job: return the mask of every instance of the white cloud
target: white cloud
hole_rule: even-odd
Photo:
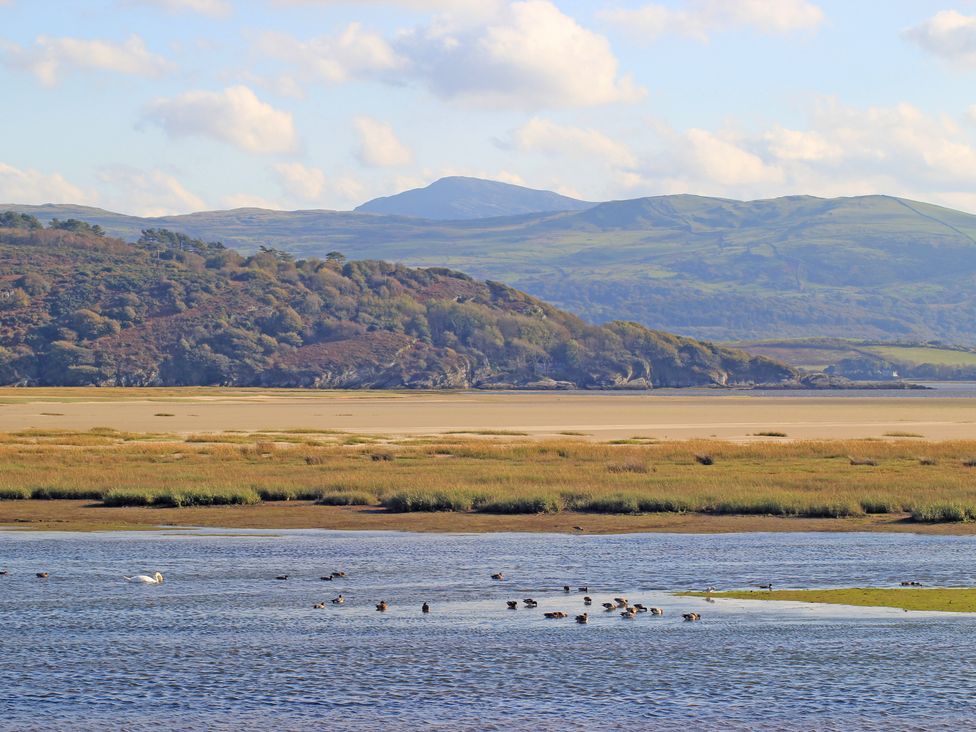
[[[366,116],[362,116],[355,119],[354,123],[360,138],[360,146],[357,156],[362,164],[372,167],[399,167],[410,163],[412,159],[412,152],[398,138],[390,125]]]
[[[10,67],[22,69],[34,74],[46,86],[54,86],[64,71],[79,70],[95,70],[147,77],[159,77],[174,70],[175,66],[165,58],[149,51],[141,37],[134,34],[122,43],[100,40],[90,40],[67,37],[38,36],[33,47],[25,48],[15,44],[3,44],[4,62]]]
[[[274,0],[274,4],[281,6],[320,5],[326,6],[347,5],[381,5],[402,7],[415,10],[428,11],[456,11],[473,12],[493,3],[497,4],[497,0]]]
[[[173,98],[161,98],[150,103],[144,110],[144,119],[159,125],[172,137],[191,136],[195,135],[208,137],[226,142],[246,151],[258,153],[284,153],[294,151],[298,146],[298,138],[291,113],[281,111],[262,101],[246,86],[239,85],[226,88],[222,92],[190,91]]]
[[[73,203],[80,204],[90,204],[95,202],[95,196],[71,183],[60,173],[44,173],[30,169],[22,169],[0,162],[0,201],[13,204]]]
[[[602,163],[616,167],[631,167],[636,165],[636,158],[627,146],[612,139],[598,130],[557,124],[548,119],[534,117],[513,133],[511,145],[524,152],[538,152],[561,159],[572,158],[596,159]]]
[[[323,37],[303,42],[281,33],[267,33],[260,39],[259,48],[267,55],[293,63],[305,73],[328,83],[342,83],[354,78],[379,74],[404,67],[406,62],[381,35],[363,29],[359,23],[350,23],[341,34],[335,37]]]
[[[326,177],[322,170],[306,166],[300,163],[277,163],[274,168],[285,191],[288,195],[302,200],[311,201],[319,199],[325,189]]]
[[[226,196],[221,200],[221,205],[228,208],[257,208],[273,210],[285,210],[285,206],[279,202],[255,195],[246,193],[239,193]]]
[[[618,26],[625,31],[649,41],[666,34],[682,35],[704,41],[713,33],[743,27],[771,34],[781,34],[817,28],[825,17],[820,7],[808,0],[687,0],[684,6],[677,8],[660,4],[650,4],[634,9],[618,9],[602,11],[599,16],[604,20]]]
[[[838,159],[844,154],[840,146],[829,141],[821,134],[817,132],[791,130],[780,126],[776,126],[765,133],[764,137],[773,156],[782,160],[799,160],[810,161]]]
[[[915,43],[924,50],[952,62],[967,66],[976,66],[976,17],[964,15],[954,10],[946,10],[938,13],[923,23],[906,31],[903,35],[907,39]]]
[[[691,129],[685,134],[687,161],[693,165],[707,181],[726,186],[734,186],[761,183],[778,182],[783,178],[781,169],[766,164],[761,157],[744,149],[735,143],[708,131],[699,129]]]
[[[100,181],[107,185],[110,191],[106,195],[109,207],[127,213],[145,216],[159,216],[197,211],[206,209],[204,200],[187,190],[177,178],[160,170],[145,171],[125,166],[114,166],[102,170],[99,175]]]
[[[527,108],[590,106],[638,100],[645,93],[629,77],[620,76],[617,60],[606,38],[580,25],[576,20],[561,12],[551,0],[520,0],[504,4],[488,3],[488,9],[474,15],[461,12],[436,16],[429,24],[386,38],[352,23],[341,35],[301,41],[279,34],[267,34],[259,44],[266,54],[292,63],[301,71],[327,83],[366,79],[399,83],[417,81],[442,98],[489,106]]]
[[[289,198],[302,204],[322,204],[327,201],[331,204],[341,203],[346,204],[357,204],[362,202],[366,189],[363,183],[355,178],[347,176],[329,177],[321,169],[294,162],[292,163],[281,163],[274,166],[280,185]]]
[[[192,12],[219,18],[229,16],[233,9],[229,0],[128,0],[127,4],[132,5],[155,6],[170,12]]]

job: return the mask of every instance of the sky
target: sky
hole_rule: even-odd
[[[0,0],[0,81],[7,103],[0,119],[0,203],[82,203],[143,216],[237,207],[349,209],[371,198],[425,185],[446,174],[486,177],[596,201],[685,192],[749,200],[798,194],[829,196],[891,194],[976,212],[976,0],[278,0]]]

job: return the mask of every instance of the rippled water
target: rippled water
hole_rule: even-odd
[[[932,584],[976,584],[976,538],[816,534],[576,536],[541,535],[435,536],[397,534],[296,531],[226,535],[162,533],[72,534],[0,533],[0,562],[11,574],[0,578],[0,729],[148,729],[580,729],[967,729],[976,717],[976,617],[890,610],[673,598],[669,591],[713,585],[726,589],[770,581],[784,587],[883,585],[909,578]],[[618,595],[666,608],[666,615],[629,621],[601,612],[598,603]],[[583,611],[578,584],[587,584],[596,601],[589,626],[542,618],[543,610]],[[160,570],[168,579],[159,587],[126,584],[120,575]],[[540,609],[508,611],[505,599],[539,598]],[[347,604],[314,611],[312,604],[343,592]],[[691,608],[703,614],[701,623],[683,623],[679,615]],[[325,583],[317,577],[342,568],[349,578]],[[385,615],[372,609],[380,599],[391,603]],[[430,616],[419,613],[424,599],[434,607]],[[504,583],[488,579],[496,571],[506,572]]]

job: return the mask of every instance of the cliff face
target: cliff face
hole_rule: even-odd
[[[796,379],[794,370],[769,360],[621,322],[597,327],[500,283],[478,282],[462,274],[441,269],[413,269],[383,262],[348,262],[339,257],[296,261],[283,252],[268,250],[246,258],[224,247],[156,231],[133,245],[85,231],[22,229],[0,229],[0,382],[43,385],[248,385],[319,388],[585,388],[618,389],[782,382]]]

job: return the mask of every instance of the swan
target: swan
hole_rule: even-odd
[[[157,571],[152,576],[146,575],[138,575],[130,577],[127,576],[123,578],[128,582],[148,584],[162,584],[164,580],[163,575]]]

